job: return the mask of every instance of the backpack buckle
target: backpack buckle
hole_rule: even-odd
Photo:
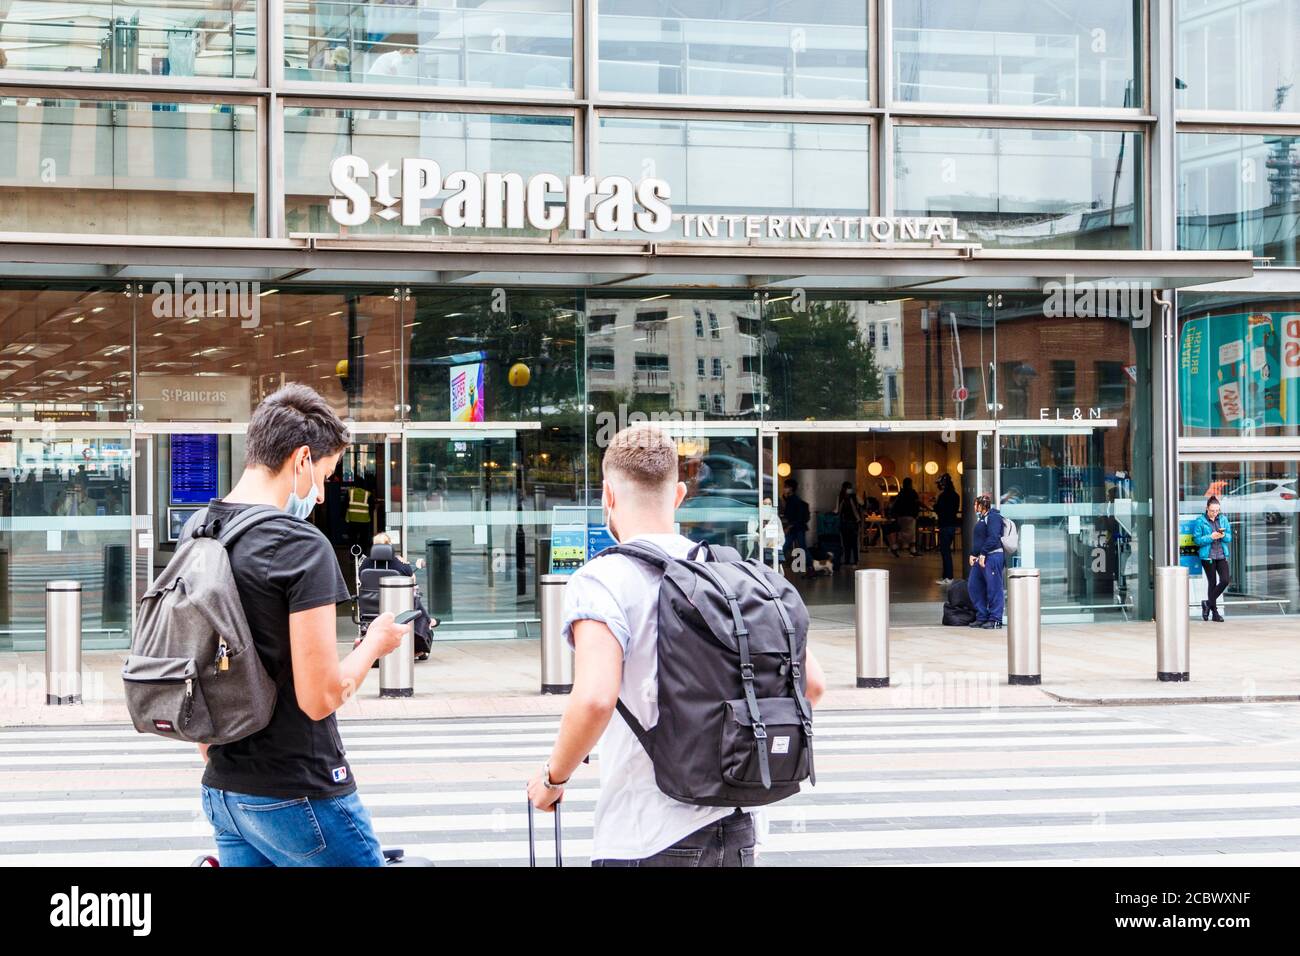
[[[754,681],[755,675],[754,668],[752,663],[743,663],[740,667],[741,676],[743,681],[750,682]]]
[[[752,727],[755,739],[760,741],[764,741],[767,739],[768,735],[764,724],[760,723],[755,723]]]

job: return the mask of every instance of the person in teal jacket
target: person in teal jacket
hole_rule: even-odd
[[[1202,618],[1207,621],[1224,622],[1217,607],[1217,600],[1230,584],[1229,557],[1229,544],[1232,540],[1232,533],[1228,520],[1221,513],[1221,506],[1217,496],[1211,496],[1207,501],[1205,513],[1197,518],[1192,527],[1193,540],[1199,547],[1198,554],[1206,577],[1208,588],[1208,600],[1202,600]]]

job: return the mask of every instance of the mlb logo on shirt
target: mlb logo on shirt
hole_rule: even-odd
[[[346,766],[333,768],[331,772],[333,781],[337,783],[347,780],[348,770]]]

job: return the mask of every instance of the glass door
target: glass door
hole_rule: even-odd
[[[244,424],[168,422],[136,425],[134,440],[137,464],[136,501],[133,550],[133,592],[138,599],[165,568],[180,544],[180,533],[186,521],[212,499],[224,496],[238,480],[244,468]]]
[[[0,433],[0,650],[43,651],[45,619],[44,588],[48,580],[65,579],[81,581],[83,606],[83,646],[89,649],[126,647],[129,643],[131,616],[130,561],[132,442],[127,429],[45,424],[7,426]]]
[[[1044,616],[1085,620],[1113,614],[1128,616],[1138,613],[1139,578],[1143,576],[1145,562],[1138,561],[1139,544],[1149,533],[1150,507],[1135,500],[1132,475],[1121,468],[1108,467],[1107,446],[1120,440],[1114,420],[1099,420],[1036,425],[1003,425],[998,428],[997,498],[1001,511],[1018,524],[1021,550],[1013,562],[1040,570]]]
[[[545,573],[544,542],[550,543],[544,497],[525,495],[524,461],[519,425],[482,427],[449,426],[444,428],[407,427],[404,452],[405,498],[400,517],[408,558],[425,560],[423,591],[430,613],[442,622],[434,636],[442,639],[476,637],[515,637],[537,620],[535,587],[539,565]]]

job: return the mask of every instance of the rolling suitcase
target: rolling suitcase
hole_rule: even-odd
[[[554,830],[555,864],[557,868],[562,867],[561,824],[561,807],[558,802],[554,807]],[[529,867],[537,867],[536,854],[534,818],[534,808],[531,801],[527,801],[529,846]]]

